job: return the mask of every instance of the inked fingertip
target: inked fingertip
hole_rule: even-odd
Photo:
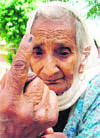
[[[28,42],[32,42],[32,35],[28,40]]]

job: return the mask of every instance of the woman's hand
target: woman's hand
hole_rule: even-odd
[[[13,61],[12,66],[9,72],[5,74],[5,75],[0,83],[0,138],[13,138],[11,137],[18,138],[26,138],[24,137],[31,138],[36,138],[36,136],[40,135],[45,129],[52,126],[56,123],[58,116],[57,98],[54,92],[49,90],[47,86],[44,84],[42,80],[35,76],[35,78],[27,85],[26,89],[24,89],[25,83],[27,79],[27,74],[29,65],[30,57],[32,56],[33,44],[34,39],[32,35],[25,35],[22,40],[19,48],[15,58]]]

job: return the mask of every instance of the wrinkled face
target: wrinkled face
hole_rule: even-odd
[[[76,70],[76,68],[78,60],[77,54],[78,54],[76,45],[75,40],[75,25],[73,24],[74,20],[73,18],[69,18],[69,19],[67,22],[50,19],[47,19],[41,16],[37,19],[36,20],[32,27],[31,33],[34,35],[35,39],[34,41],[33,54],[30,62],[32,70],[48,85],[49,89],[50,89],[56,92],[57,95],[61,95],[64,91],[69,89],[71,87]]]

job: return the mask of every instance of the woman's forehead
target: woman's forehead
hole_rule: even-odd
[[[38,39],[43,39],[41,38],[45,39],[45,40],[50,38],[51,39],[66,39],[71,41],[75,40],[75,24],[73,24],[73,20],[71,19],[68,20],[68,22],[60,20],[48,19],[44,17],[40,16],[42,17],[37,18],[32,26],[31,30],[31,34],[32,34]]]
[[[75,30],[75,26],[72,21],[71,19],[69,23],[69,19],[67,24],[66,22],[65,22],[61,20],[57,20],[47,19],[43,17],[39,17],[41,18],[36,19],[35,23],[32,25],[32,29],[31,32],[35,37],[34,43],[37,44],[42,44],[40,43],[44,44],[45,43],[47,45],[54,44],[52,45],[59,44],[70,45],[71,48],[72,46],[75,50],[76,44]]]
[[[65,31],[64,30],[72,31],[74,34],[76,29],[75,25],[75,21],[74,17],[67,16],[69,17],[66,19],[67,18],[63,19],[65,18],[61,19],[49,19],[51,18],[48,19],[42,16],[41,16],[37,18],[34,22],[31,29],[31,33],[33,33],[39,30],[43,31],[41,30],[47,31],[45,30],[53,32],[52,31],[56,32],[54,31],[59,30]]]

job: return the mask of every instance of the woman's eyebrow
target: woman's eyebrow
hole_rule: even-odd
[[[35,46],[33,47],[42,47],[43,45],[43,43],[38,43],[33,45]]]
[[[73,46],[72,42],[62,42],[64,43],[60,42],[58,42],[55,44],[59,47],[68,47],[72,48]]]

